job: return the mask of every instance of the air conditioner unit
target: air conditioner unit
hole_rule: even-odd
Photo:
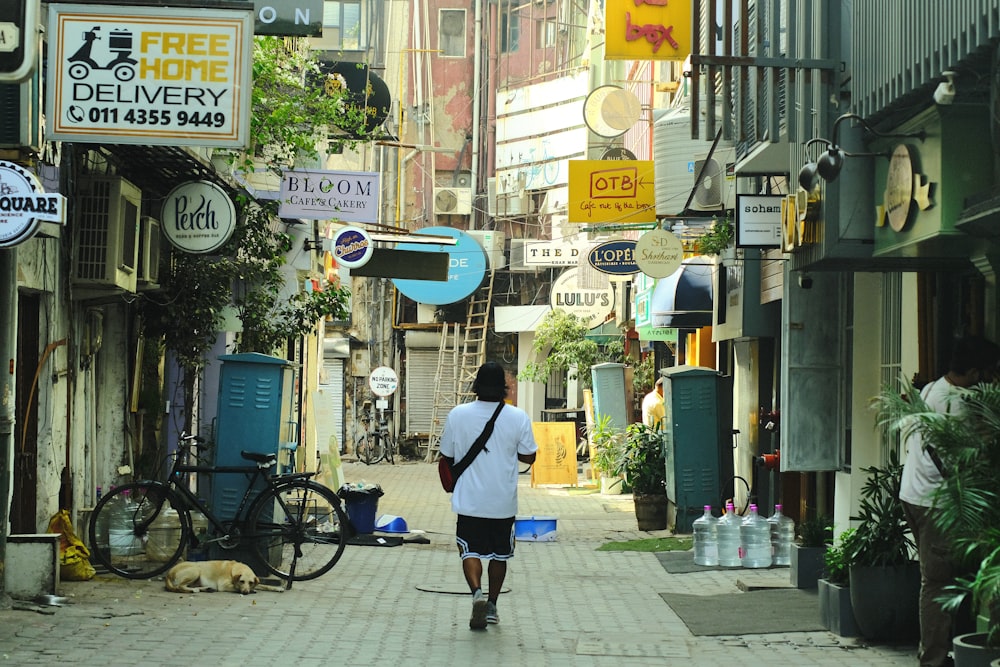
[[[512,239],[510,241],[510,260],[508,270],[512,272],[520,272],[533,273],[537,272],[540,267],[525,264],[525,247],[529,239]]]
[[[159,266],[161,243],[161,235],[160,222],[154,218],[143,215],[140,219],[139,234],[139,247],[137,271],[137,285],[139,289],[156,289],[159,285]]]
[[[99,176],[83,176],[78,182],[74,222],[74,242],[72,268],[72,278],[75,285],[102,289],[118,288],[131,292],[136,292],[138,278],[140,213],[142,193],[135,185],[119,177]]]
[[[731,148],[717,150],[709,159],[706,153],[694,158],[692,184],[698,182],[690,205],[690,209],[702,211],[718,211],[735,208],[735,176],[733,169],[735,162],[735,151]],[[699,182],[698,177],[704,166],[704,172]]]
[[[471,230],[466,232],[476,240],[486,253],[489,268],[493,270],[498,270],[506,267],[506,261],[504,253],[505,233],[492,230]]]
[[[467,215],[471,214],[472,204],[472,192],[470,188],[445,187],[436,187],[434,190],[434,212],[438,215]]]
[[[0,148],[25,148],[35,152],[40,151],[43,144],[43,116],[40,72],[42,68],[37,68],[35,74],[26,81],[16,84],[0,84]]]

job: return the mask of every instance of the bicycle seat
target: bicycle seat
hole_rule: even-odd
[[[270,464],[273,465],[277,460],[277,455],[273,453],[265,453],[242,451],[241,455],[244,459],[258,463]]]

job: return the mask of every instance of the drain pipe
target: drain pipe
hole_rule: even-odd
[[[15,416],[15,378],[17,314],[17,279],[16,272],[17,252],[15,248],[0,249],[0,328],[0,361],[3,365],[0,381],[0,608],[10,608],[10,601],[6,592],[5,573],[8,528],[10,524],[10,511],[12,496],[13,459]]]

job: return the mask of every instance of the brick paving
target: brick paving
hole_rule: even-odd
[[[103,574],[88,582],[63,582],[58,592],[72,601],[64,606],[0,611],[0,665],[92,664],[113,667],[324,665],[336,664],[439,665],[483,664],[616,667],[636,665],[879,666],[916,664],[916,646],[877,645],[824,632],[780,632],[754,635],[695,636],[659,595],[662,591],[708,595],[738,592],[738,582],[751,586],[787,586],[787,570],[734,570],[668,574],[653,553],[595,551],[602,543],[670,534],[637,531],[630,496],[606,496],[559,487],[531,488],[526,474],[521,479],[519,515],[556,516],[558,540],[544,543],[519,542],[499,604],[500,624],[475,633],[467,628],[471,601],[465,590],[454,541],[454,519],[447,496],[438,486],[435,466],[421,462],[368,466],[346,461],[343,468],[348,482],[380,483],[384,491],[377,513],[404,516],[411,531],[422,531],[431,544],[407,544],[393,548],[350,546],[331,573],[282,593],[180,595],[164,591],[162,580],[130,581]]]

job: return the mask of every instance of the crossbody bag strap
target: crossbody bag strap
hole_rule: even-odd
[[[452,469],[454,479],[457,479],[472,462],[475,457],[485,448],[485,444],[494,430],[495,422],[505,403],[501,400],[494,413],[484,427],[483,431],[470,448],[463,458]]]
[[[933,445],[927,444],[923,448],[938,470],[942,477],[946,477],[943,463]],[[931,388],[936,381],[947,381],[939,379],[925,385],[925,386],[921,392],[921,397],[925,402],[930,393]]]

